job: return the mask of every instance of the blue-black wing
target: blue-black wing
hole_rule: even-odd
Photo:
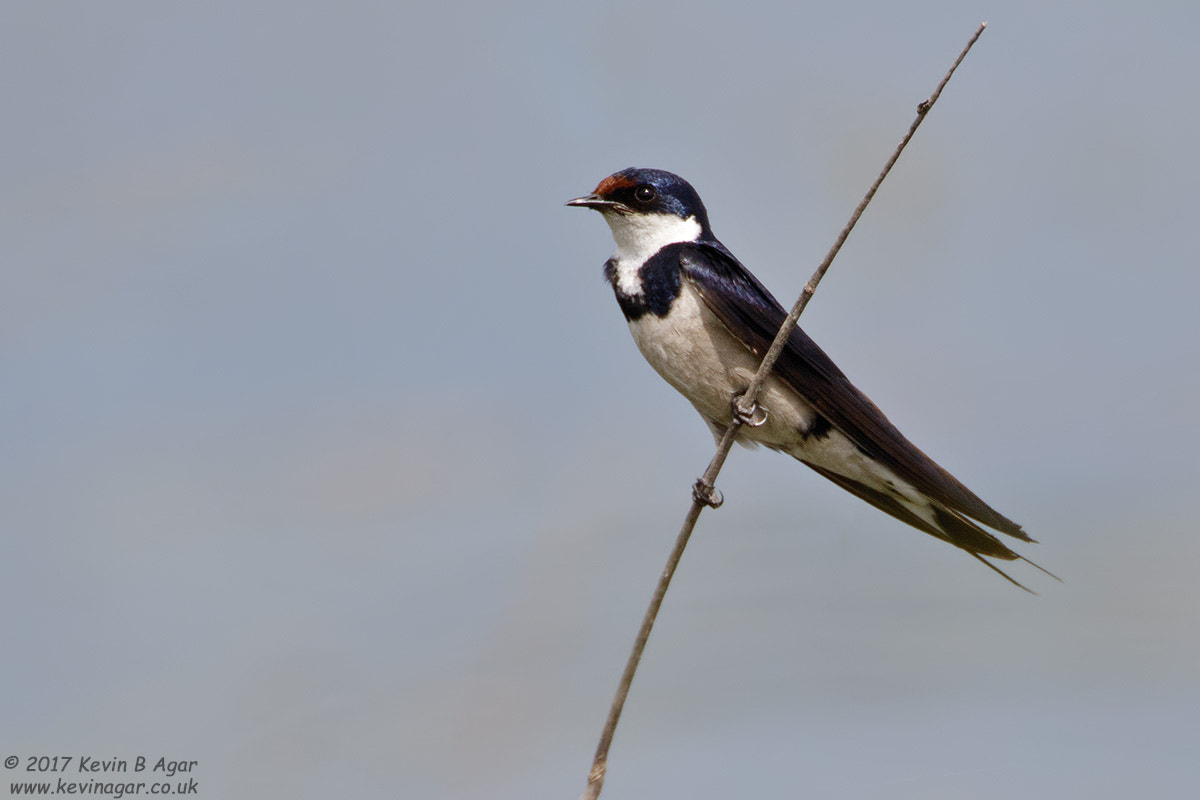
[[[1024,541],[1031,541],[1018,524],[998,513],[903,436],[874,403],[858,390],[802,329],[794,326],[773,371],[863,452],[885,464],[899,477],[953,513],[937,528],[888,507],[887,498],[859,484],[810,464],[825,476],[870,503],[912,525],[972,552],[1011,560],[1019,556],[965,517]],[[684,246],[680,253],[682,272],[717,318],[757,356],[765,354],[788,313],[767,290],[720,242],[707,241]]]

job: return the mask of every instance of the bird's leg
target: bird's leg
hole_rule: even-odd
[[[745,393],[740,393],[734,396],[731,403],[733,414],[741,423],[749,427],[760,427],[767,421],[767,411],[759,404],[746,402]]]

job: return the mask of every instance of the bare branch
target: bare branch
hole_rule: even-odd
[[[790,333],[825,274],[871,200],[964,58],[986,28],[984,21],[973,34],[929,98],[918,104],[916,117],[801,293],[782,325],[746,390],[740,397],[732,398],[735,412],[706,470],[693,487],[693,500],[646,612],[620,682],[597,748],[585,791],[580,800],[598,800],[606,774],[609,749],[635,674],[665,595],[701,512],[705,506],[718,507],[722,502],[713,485],[743,424],[754,424],[759,411],[756,404],[759,393],[781,352]]]

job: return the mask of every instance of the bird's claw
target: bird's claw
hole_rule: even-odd
[[[766,410],[760,405],[756,403],[746,403],[745,395],[739,394],[734,397],[732,403],[732,410],[735,417],[743,424],[749,427],[759,427],[765,424],[768,415]]]

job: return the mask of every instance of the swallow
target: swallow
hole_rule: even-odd
[[[718,440],[733,419],[735,400],[744,392],[788,313],[762,284],[713,234],[705,207],[695,189],[683,178],[664,170],[628,168],[603,179],[592,193],[569,201],[565,205],[598,210],[610,227],[617,248],[603,268],[639,351],[662,378],[690,401]],[[1029,590],[987,559],[1022,560],[1045,572],[1042,568],[1010,549],[993,531],[1027,543],[1034,542],[1019,525],[995,510],[908,440],[802,329],[793,325],[780,356],[763,387],[757,405],[766,418],[740,427],[739,442],[784,452],[852,494],[910,526],[960,548],[1020,588]]]

